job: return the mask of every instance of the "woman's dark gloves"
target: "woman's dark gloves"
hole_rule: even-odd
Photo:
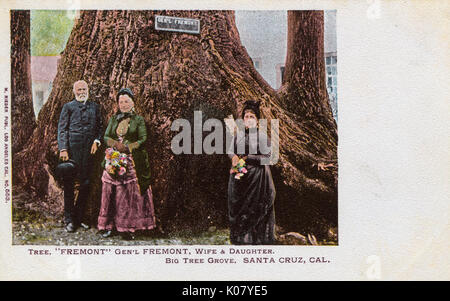
[[[119,142],[114,146],[119,152],[124,153],[128,153],[129,151],[128,147],[124,144],[120,142]]]
[[[106,140],[106,143],[109,148],[110,147],[115,147],[115,146],[118,142],[119,141],[109,138],[104,140]]]
[[[118,151],[122,153],[127,153],[129,152],[129,148],[124,144],[119,141],[109,138],[107,141],[107,145],[114,148]]]
[[[131,153],[134,149],[135,149],[139,147],[139,143],[138,142],[134,142],[129,144],[128,143],[128,148]]]

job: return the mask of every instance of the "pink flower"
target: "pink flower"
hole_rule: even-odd
[[[238,173],[234,176],[236,177],[234,178],[239,180],[244,174],[239,172],[240,173]]]
[[[109,165],[106,165],[106,171],[111,174],[114,174],[114,169],[111,165],[107,164]]]
[[[242,168],[240,171],[244,174],[247,173],[247,169],[246,168]]]
[[[126,173],[126,169],[124,167],[120,167],[119,174],[120,175],[122,175]]]

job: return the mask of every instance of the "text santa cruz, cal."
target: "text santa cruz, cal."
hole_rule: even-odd
[[[269,257],[244,257],[242,262],[245,263],[254,263],[258,264],[263,263],[261,264],[272,263],[291,263],[296,264],[317,263],[330,263],[330,260],[329,260],[324,257],[311,257],[307,258],[299,257],[280,257],[276,259],[277,258]]]

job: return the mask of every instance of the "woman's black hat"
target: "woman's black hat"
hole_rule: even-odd
[[[251,100],[247,100],[244,104],[244,106],[242,112],[242,119],[244,119],[245,111],[248,110],[252,110],[255,114],[258,119],[260,119],[260,101]]]
[[[132,89],[127,88],[123,88],[121,89],[120,89],[116,97],[117,102],[118,100],[120,95],[128,95],[134,102],[134,95],[132,91],[130,90]]]

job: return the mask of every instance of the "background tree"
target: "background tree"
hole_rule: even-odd
[[[12,126],[11,131],[12,151],[13,155],[22,149],[24,145],[30,138],[36,125],[35,115],[33,110],[30,65],[30,11],[26,10],[11,10],[11,67],[11,124]],[[13,172],[18,171],[15,167],[13,162]]]
[[[53,172],[58,156],[56,138],[57,121],[63,104],[72,99],[72,83],[80,78],[90,83],[90,98],[101,104],[105,114],[105,123],[116,109],[115,96],[119,89],[128,86],[136,93],[136,109],[146,120],[149,133],[148,150],[152,169],[154,198],[158,223],[164,230],[183,229],[203,229],[211,224],[227,226],[227,186],[230,162],[226,155],[173,155],[170,146],[171,138],[178,133],[170,130],[171,123],[177,118],[192,119],[194,110],[202,110],[204,119],[211,118],[223,119],[232,114],[237,118],[245,99],[258,99],[262,101],[262,118],[280,119],[280,160],[273,170],[277,193],[276,205],[277,221],[285,230],[305,231],[324,235],[329,227],[336,226],[337,216],[337,173],[335,168],[322,169],[324,163],[336,164],[337,129],[326,96],[323,57],[323,12],[289,12],[289,43],[286,79],[280,92],[273,90],[258,73],[240,40],[232,11],[82,11],[75,24],[61,59],[53,89],[39,116],[37,129],[28,148],[18,156],[27,167],[21,179],[24,186],[33,189],[38,195],[48,195]],[[200,35],[158,31],[154,29],[155,14],[200,19],[202,25]],[[93,185],[89,213],[94,222],[97,215],[101,188],[100,177],[101,171],[99,163],[93,173]],[[295,38],[297,34],[308,39],[306,43]],[[103,158],[100,151],[97,163]],[[295,71],[301,65],[302,71]]]
[[[291,137],[286,144],[281,142],[282,153],[293,166],[288,169],[281,169],[282,177],[288,181],[287,188],[296,190],[293,198],[285,198],[281,205],[286,208],[282,211],[291,216],[291,220],[300,217],[296,224],[304,231],[315,233],[324,233],[328,225],[337,225],[337,126],[332,114],[327,93],[325,80],[323,11],[288,11],[288,38],[286,64],[282,87],[278,91],[280,102],[285,111],[290,113],[288,119],[295,131],[287,132],[285,137]],[[290,127],[283,127],[282,130],[286,130]]]

